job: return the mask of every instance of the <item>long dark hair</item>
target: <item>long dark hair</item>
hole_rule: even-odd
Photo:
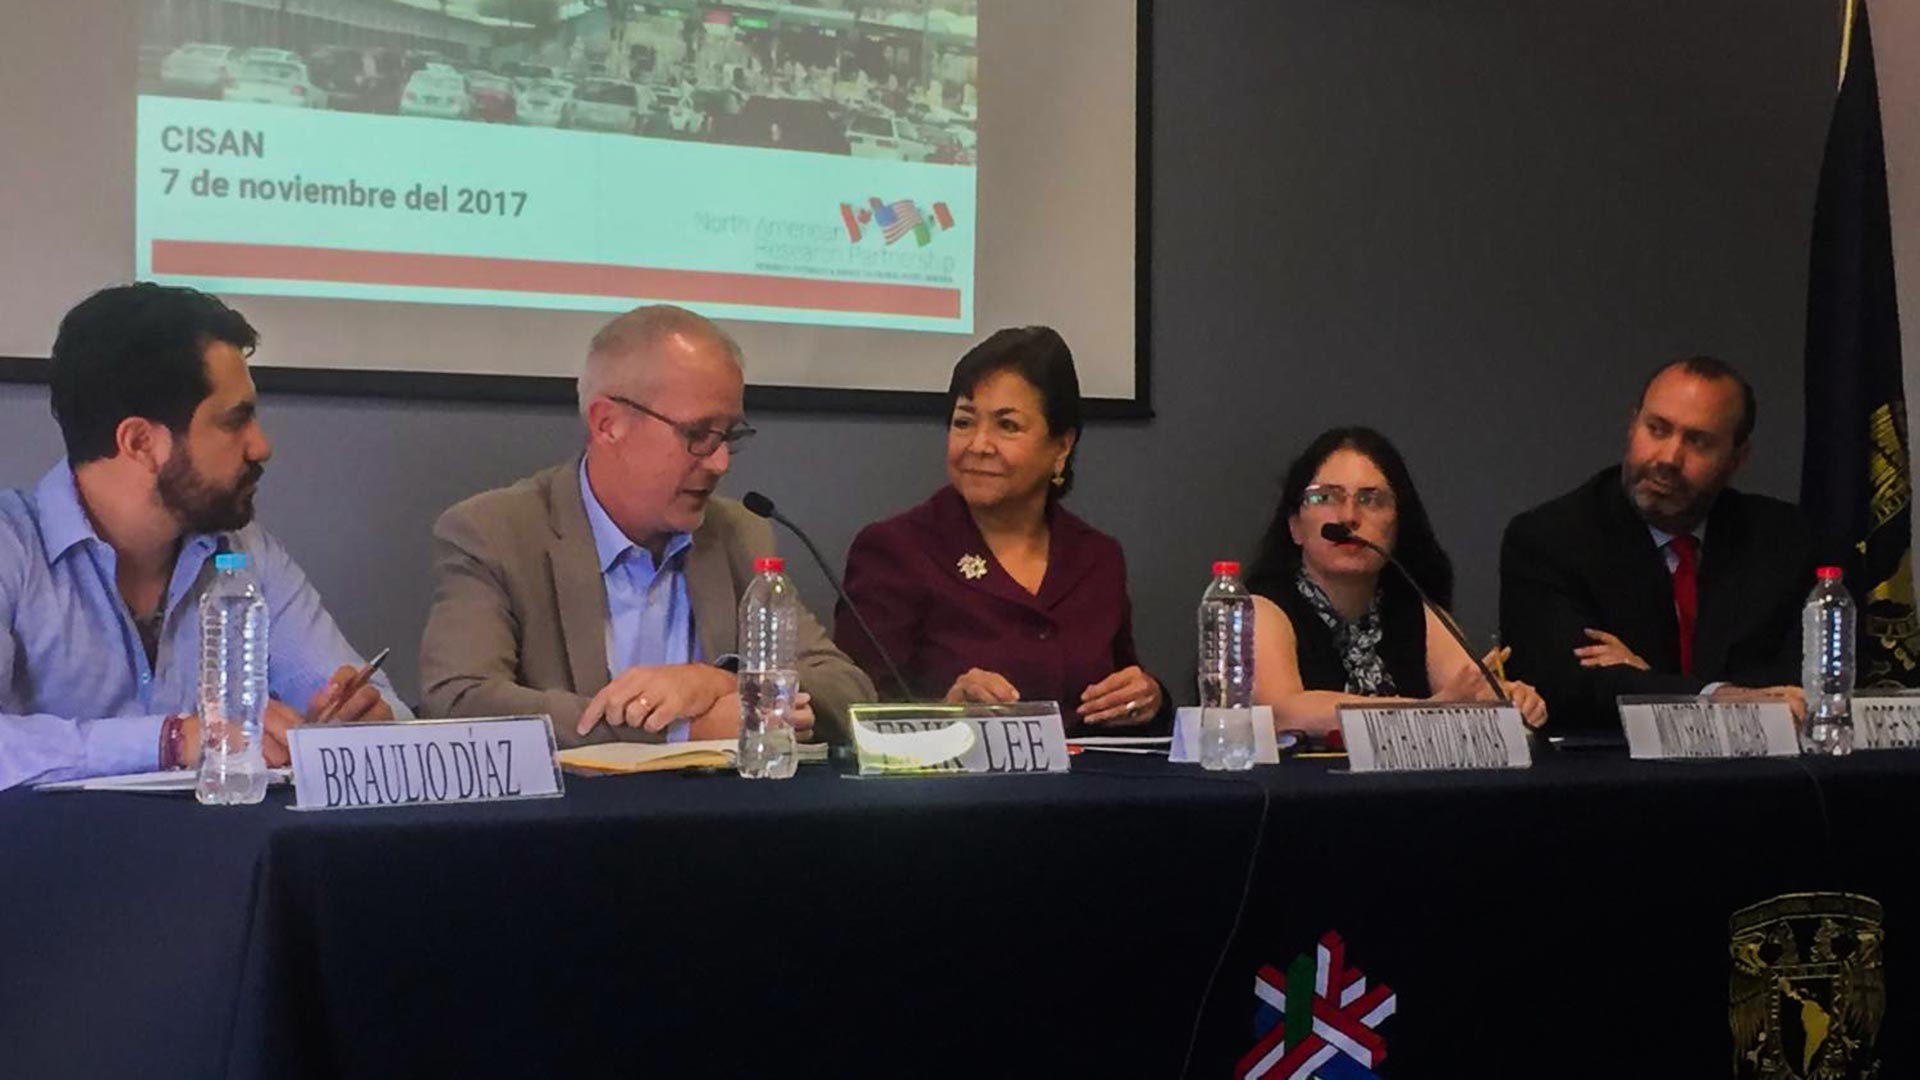
[[[1005,370],[1019,375],[1035,388],[1041,400],[1043,415],[1050,435],[1058,436],[1071,430],[1077,438],[1065,461],[1061,485],[1049,485],[1049,500],[1063,497],[1073,489],[1074,465],[1083,428],[1080,391],[1072,353],[1059,333],[1046,325],[1000,329],[966,353],[954,367],[947,396],[947,416],[951,416],[958,398],[970,395],[989,376]]]
[[[1385,477],[1393,493],[1397,510],[1397,535],[1392,553],[1441,607],[1452,606],[1454,579],[1452,564],[1436,538],[1430,520],[1402,455],[1385,436],[1366,426],[1335,427],[1321,434],[1292,462],[1285,475],[1280,502],[1245,578],[1250,591],[1276,599],[1292,592],[1302,557],[1301,547],[1292,539],[1288,521],[1301,510],[1304,492],[1323,463],[1337,451],[1349,448],[1369,458]],[[1405,586],[1391,569],[1382,576],[1381,589],[1398,591]]]

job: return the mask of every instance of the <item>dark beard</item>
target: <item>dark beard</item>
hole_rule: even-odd
[[[192,534],[235,531],[249,524],[254,515],[253,497],[265,469],[258,463],[250,465],[240,481],[228,490],[215,487],[199,474],[183,445],[180,453],[173,456],[162,468],[157,479],[157,492],[161,503],[180,523],[185,532]]]
[[[1630,503],[1644,522],[1667,533],[1676,534],[1689,532],[1706,519],[1719,493],[1719,487],[1709,491],[1694,488],[1686,488],[1683,504],[1673,511],[1643,503],[1635,489],[1639,479],[1653,474],[1652,466],[1637,470],[1624,462],[1621,471],[1622,487]],[[1685,480],[1676,478],[1679,484],[1685,484]]]

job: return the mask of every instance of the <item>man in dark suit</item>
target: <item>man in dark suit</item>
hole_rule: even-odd
[[[1780,698],[1799,708],[1799,610],[1813,580],[1809,540],[1796,507],[1775,499],[1733,490],[1727,486],[1749,458],[1757,408],[1751,387],[1731,366],[1713,357],[1694,357],[1669,363],[1649,378],[1630,423],[1624,461],[1595,475],[1573,491],[1514,518],[1501,545],[1501,642],[1512,647],[1514,676],[1533,683],[1548,699],[1555,729],[1617,730],[1617,694],[1715,694],[1724,698]]]

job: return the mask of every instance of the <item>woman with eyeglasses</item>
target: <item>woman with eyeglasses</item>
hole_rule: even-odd
[[[844,586],[909,684],[903,691],[844,603],[835,614],[835,642],[867,671],[885,696],[956,702],[1057,701],[1069,734],[1164,722],[1166,694],[1139,663],[1133,638],[1124,560],[1118,543],[1066,510],[1060,502],[1072,487],[1074,458],[1082,428],[1079,388],[1071,351],[1058,333],[1044,326],[999,330],[966,354],[953,370],[948,395],[946,486],[920,505],[861,530],[849,550]]]
[[[1329,540],[1323,527],[1334,523],[1394,554],[1438,605],[1451,606],[1454,576],[1401,455],[1383,435],[1366,427],[1342,427],[1320,434],[1288,468],[1281,501],[1246,578],[1255,598],[1255,703],[1273,707],[1276,727],[1322,734],[1338,728],[1338,706],[1359,703],[1490,700],[1493,694],[1473,662],[1382,555],[1353,539]],[[1530,727],[1546,719],[1545,703],[1531,685],[1503,682]],[[1485,658],[1491,668],[1505,659],[1504,649]]]

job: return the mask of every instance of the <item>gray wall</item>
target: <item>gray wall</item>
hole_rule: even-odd
[[[1746,368],[1763,402],[1758,447],[1744,486],[1790,496],[1797,487],[1806,240],[1838,42],[1832,4],[1802,0],[1629,0],[1584,4],[1530,0],[1161,0],[1153,40],[1153,422],[1096,424],[1087,434],[1075,509],[1124,543],[1145,658],[1190,700],[1191,611],[1212,558],[1246,555],[1272,508],[1277,472],[1315,432],[1334,423],[1372,423],[1401,443],[1458,566],[1462,621],[1480,637],[1493,629],[1498,533],[1511,513],[1568,487],[1616,455],[1638,379],[1654,360],[1696,350],[1719,353]],[[273,396],[265,414],[277,451],[261,501],[263,520],[291,546],[363,649],[394,645],[393,674],[410,694],[428,595],[428,527],[444,505],[565,457],[577,441],[570,410]],[[761,414],[762,435],[737,464],[730,492],[762,487],[807,524],[836,560],[859,525],[917,501],[941,481],[942,434],[935,420]],[[29,484],[59,450],[41,387],[0,387],[0,482]],[[824,614],[827,587],[808,569],[801,586]]]

